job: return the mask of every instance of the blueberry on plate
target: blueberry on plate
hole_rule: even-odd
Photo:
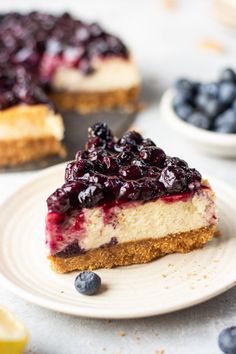
[[[175,109],[176,114],[182,119],[186,121],[191,114],[192,114],[193,110],[191,106],[187,104],[184,104],[177,106]]]
[[[227,81],[236,82],[236,75],[234,71],[230,68],[225,68],[227,69],[224,69],[220,76],[220,81]]]
[[[197,127],[204,129],[209,129],[210,127],[210,121],[206,115],[204,113],[200,112],[193,112],[189,117],[187,121],[191,124]]]
[[[236,131],[236,113],[232,110],[234,109],[228,109],[216,118],[214,124],[213,130],[217,132],[226,133],[235,133]]]
[[[226,104],[230,103],[235,99],[236,95],[236,88],[234,83],[230,82],[222,82],[219,87],[219,98],[221,102]]]
[[[236,327],[230,327],[221,331],[218,338],[218,344],[221,350],[226,354],[236,354]]]
[[[91,271],[83,271],[75,278],[75,282],[74,283],[76,290],[82,294],[87,295],[91,295],[96,294],[99,290],[101,286],[101,278],[95,273]]]

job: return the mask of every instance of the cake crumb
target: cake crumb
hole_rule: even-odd
[[[64,294],[64,291],[60,291],[61,294]]]
[[[155,351],[154,354],[164,354],[164,350],[157,350],[159,351]]]
[[[121,331],[117,334],[122,337],[126,336],[126,333],[123,331]]]
[[[103,347],[102,350],[105,351],[108,349],[105,347]]]
[[[162,277],[165,278],[168,276],[166,274],[162,274]]]
[[[174,264],[169,263],[168,266],[169,267],[174,267]]]
[[[224,47],[221,43],[217,41],[212,39],[209,39],[205,38],[207,39],[202,39],[200,42],[200,47],[205,50],[207,50],[213,52],[217,54],[221,54],[221,53],[225,52],[225,48]]]

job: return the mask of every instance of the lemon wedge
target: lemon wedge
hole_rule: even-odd
[[[7,310],[0,306],[0,354],[22,354],[26,345],[28,341],[28,332],[24,326],[20,321],[20,320]]]

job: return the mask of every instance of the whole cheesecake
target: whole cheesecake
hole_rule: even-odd
[[[98,123],[89,129],[89,136],[85,150],[77,152],[75,159],[67,165],[65,173],[65,183],[59,188],[47,199],[48,211],[46,222],[46,244],[48,255],[53,270],[62,273],[74,270],[81,270],[113,267],[148,262],[166,254],[177,252],[188,252],[194,249],[201,247],[212,238],[216,229],[217,219],[215,207],[214,193],[207,181],[203,179],[198,171],[189,167],[186,162],[176,157],[167,156],[163,150],[156,146],[152,140],[143,138],[139,133],[132,131],[126,133],[118,140],[104,123]]]
[[[138,72],[131,53],[120,39],[106,31],[96,23],[87,24],[66,13],[57,16],[38,12],[32,12],[28,14],[10,13],[0,15],[0,147],[5,149],[6,154],[0,152],[0,165],[9,165],[21,163],[54,154],[64,154],[61,142],[63,138],[63,125],[62,120],[55,108],[61,111],[78,111],[83,114],[102,110],[121,109],[135,109],[140,83]],[[29,147],[33,145],[32,152]]]

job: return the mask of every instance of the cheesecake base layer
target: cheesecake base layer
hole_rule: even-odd
[[[99,111],[108,111],[117,108],[127,110],[135,110],[137,106],[137,99],[139,92],[139,86],[136,86],[129,89],[119,89],[111,91],[101,92],[53,92],[49,95],[51,99],[61,111],[77,111],[83,114],[86,114]]]
[[[64,273],[76,270],[91,270],[101,268],[110,268],[118,266],[126,266],[136,264],[146,263],[165,255],[173,253],[186,253],[201,247],[206,243],[213,238],[216,228],[215,224],[210,226],[201,228],[187,232],[178,233],[157,239],[152,238],[122,243],[116,245],[103,247],[91,250],[78,256],[66,258],[61,258],[53,256],[48,257],[51,263],[51,269],[59,273]]]
[[[54,137],[44,137],[42,138],[26,138],[10,140],[0,140],[0,166],[12,166],[18,164],[20,164],[34,160],[37,160],[49,156],[57,155],[63,157],[66,155],[65,150],[61,142]]]

